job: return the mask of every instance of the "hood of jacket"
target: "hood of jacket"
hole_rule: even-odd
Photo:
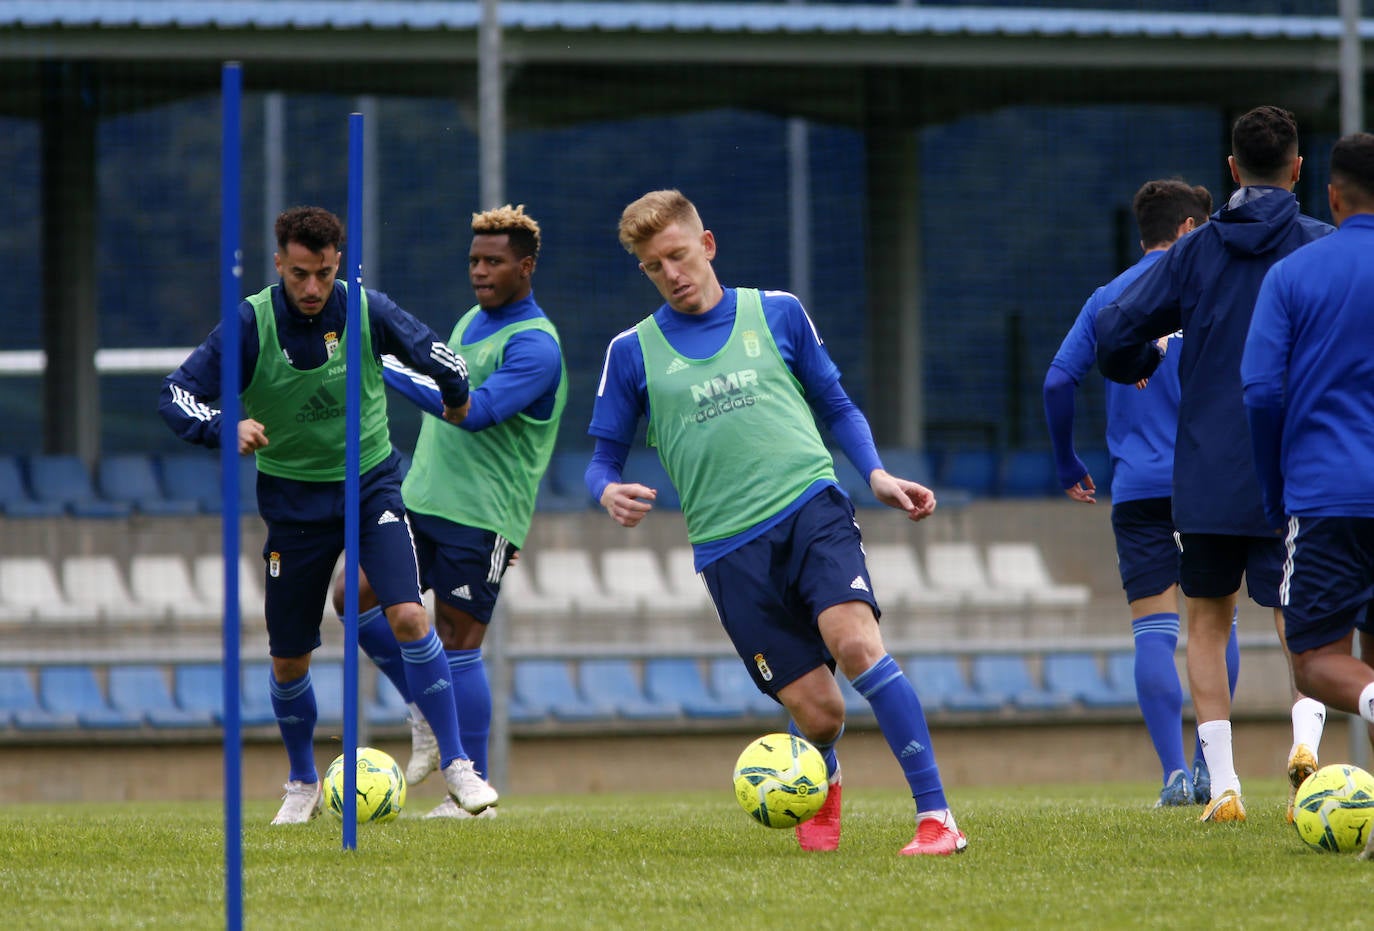
[[[1257,256],[1271,252],[1280,246],[1291,233],[1291,224],[1299,212],[1298,200],[1294,194],[1281,188],[1269,187],[1248,187],[1240,189],[1223,208],[1213,215],[1212,222],[1208,224],[1231,253],[1244,256]]]

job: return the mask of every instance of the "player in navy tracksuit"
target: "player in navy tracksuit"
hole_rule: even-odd
[[[390,444],[380,354],[393,352],[440,384],[448,420],[460,423],[468,408],[468,383],[464,363],[435,333],[378,291],[363,292],[359,334],[346,330],[347,290],[336,278],[343,231],[337,216],[315,206],[285,210],[276,222],[278,283],[246,299],[240,306],[241,342],[227,351],[240,367],[243,418],[235,425],[223,425],[220,411],[209,406],[219,396],[221,360],[225,351],[219,326],[164,383],[158,410],[179,437],[215,449],[228,429],[241,454],[256,454],[258,509],[267,525],[265,611],[272,660],[271,699],[291,766],[284,801],[273,824],[302,823],[317,814],[321,792],[312,749],[317,712],[309,671],[311,654],[320,644],[319,629],[335,563],[343,547],[345,364],[348,339],[361,338],[360,563],[368,572],[389,622],[360,629],[358,638],[370,655],[389,652],[406,676],[440,743],[449,791],[466,810],[481,811],[496,801],[496,792],[474,772],[460,741],[444,652],[421,603],[414,547],[400,492],[399,458]]]
[[[1206,765],[1199,744],[1189,773],[1181,731],[1183,693],[1174,657],[1179,633],[1178,592],[1178,560],[1171,509],[1172,466],[1179,407],[1178,340],[1171,337],[1171,346],[1146,386],[1106,383],[1107,443],[1112,462],[1111,517],[1120,574],[1131,612],[1134,649],[1134,681],[1141,714],[1161,764],[1164,782],[1157,806],[1205,803],[1211,797]],[[1096,363],[1096,314],[1157,262],[1178,238],[1206,222],[1212,206],[1211,193],[1178,180],[1147,181],[1133,197],[1133,208],[1141,235],[1142,259],[1090,295],[1044,376],[1043,398],[1061,486],[1071,500],[1094,504],[1098,488],[1073,446],[1075,389]],[[1239,671],[1239,656],[1233,626],[1228,648],[1228,674],[1232,691]]]
[[[1286,631],[1297,685],[1302,691],[1348,713],[1357,713],[1374,728],[1374,633],[1367,611],[1374,589],[1374,349],[1374,134],[1358,133],[1341,139],[1332,150],[1329,202],[1339,228],[1335,234],[1303,248],[1274,266],[1263,281],[1241,363],[1244,394],[1268,524],[1286,529],[1290,558],[1284,578]],[[1361,659],[1352,655],[1353,630],[1360,629]]]
[[[1104,375],[1117,382],[1133,383],[1152,374],[1162,357],[1154,341],[1181,328],[1183,335],[1179,364],[1181,402],[1173,474],[1173,512],[1180,552],[1180,586],[1189,600],[1188,669],[1199,734],[1212,780],[1212,801],[1201,815],[1204,821],[1244,821],[1245,813],[1233,761],[1225,651],[1242,576],[1254,601],[1274,609],[1276,623],[1282,632],[1279,592],[1284,548],[1264,518],[1242,398],[1239,363],[1260,283],[1275,262],[1307,243],[1331,233],[1332,227],[1301,214],[1292,190],[1301,170],[1296,123],[1289,112],[1265,105],[1242,115],[1232,127],[1231,172],[1240,187],[1211,221],[1176,245],[1119,298],[1100,312],[1097,319],[1098,363]],[[1293,710],[1295,739],[1289,758],[1290,781],[1314,769],[1324,713],[1317,702],[1299,700]]]

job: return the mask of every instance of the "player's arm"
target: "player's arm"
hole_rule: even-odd
[[[1185,250],[1176,246],[1144,273],[1115,300],[1099,311],[1095,321],[1096,359],[1102,374],[1109,379],[1124,384],[1135,384],[1151,375],[1162,360],[1163,354],[1156,341],[1181,327],[1181,305],[1176,270],[1179,258]]]
[[[178,368],[165,378],[159,395],[158,410],[160,415],[178,437],[188,442],[214,449],[220,448],[223,428],[221,410],[212,404],[220,397],[222,346],[221,329],[218,325]],[[240,306],[240,385],[247,385],[254,369],[258,350],[257,334],[251,307],[245,303]],[[266,445],[268,441],[262,424],[250,418],[239,421],[236,432],[239,454],[245,454]]]
[[[389,352],[412,369],[433,379],[439,390],[445,408],[444,419],[459,424],[468,412],[469,389],[466,365],[462,357],[455,352],[427,325],[402,309],[383,293],[368,291],[368,310],[372,331],[374,352],[380,357]]]
[[[584,474],[584,481],[590,495],[622,526],[635,527],[651,509],[657,490],[638,483],[623,481],[623,470],[642,415],[647,415],[647,385],[644,379],[643,357],[635,332],[632,328],[621,333],[608,346],[588,432],[596,439],[593,456]]]
[[[1263,282],[1252,319],[1240,365],[1244,401],[1254,457],[1267,523],[1279,531],[1286,523],[1281,452],[1284,428],[1286,372],[1291,338],[1290,322],[1283,308],[1282,290],[1278,277],[1271,271]]]
[[[1095,363],[1096,348],[1095,321],[1102,298],[1103,289],[1099,287],[1083,306],[1048,367],[1042,388],[1042,398],[1060,486],[1072,500],[1095,504],[1095,482],[1074,448],[1075,393],[1084,376]]]
[[[553,335],[541,330],[526,330],[515,334],[506,342],[500,364],[471,395],[471,410],[462,425],[463,429],[475,432],[505,421],[527,410],[556,389],[562,374],[562,353]]]

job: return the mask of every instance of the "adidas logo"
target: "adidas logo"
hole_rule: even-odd
[[[378,526],[390,523],[399,522],[399,518],[394,513],[389,510],[385,510],[379,517],[377,521]]]
[[[449,592],[453,597],[465,600],[471,600],[472,596],[469,585],[463,584]]]
[[[861,576],[856,576],[854,580],[851,582],[850,587],[853,590],[858,590],[867,592],[870,591],[869,587]]]
[[[680,357],[675,357],[669,365],[665,374],[670,375],[686,370],[689,366]]]
[[[424,690],[424,695],[430,695],[439,693],[449,689],[452,685],[448,680],[440,679]]]
[[[312,422],[331,419],[342,416],[344,412],[344,408],[341,402],[325,387],[321,387],[307,402],[300,407],[295,417],[297,423]]]
[[[925,751],[927,748],[917,741],[912,740],[903,748],[899,756],[903,758],[916,755]]]

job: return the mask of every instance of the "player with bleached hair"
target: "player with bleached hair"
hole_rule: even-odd
[[[585,475],[588,489],[619,525],[635,528],[652,509],[658,491],[621,475],[640,418],[647,418],[648,435],[680,497],[695,562],[730,639],[759,689],[779,701],[792,717],[791,728],[819,748],[826,759],[830,788],[821,812],[795,829],[805,850],[835,850],[840,841],[841,777],[835,746],[843,732],[845,704],[833,671],[837,667],[869,703],[916,801],[916,833],[902,855],[949,855],[967,847],[947,802],[923,711],[913,686],[884,646],[853,505],[835,481],[834,462],[815,424],[819,415],[879,500],[918,522],[933,513],[937,502],[928,488],[884,471],[866,419],[840,386],[840,375],[797,297],[784,292],[722,287],[712,266],[717,243],[689,199],[674,189],[647,193],[623,209],[619,238],[666,302],[652,315],[613,339],[608,348],[589,430],[597,445]]]

